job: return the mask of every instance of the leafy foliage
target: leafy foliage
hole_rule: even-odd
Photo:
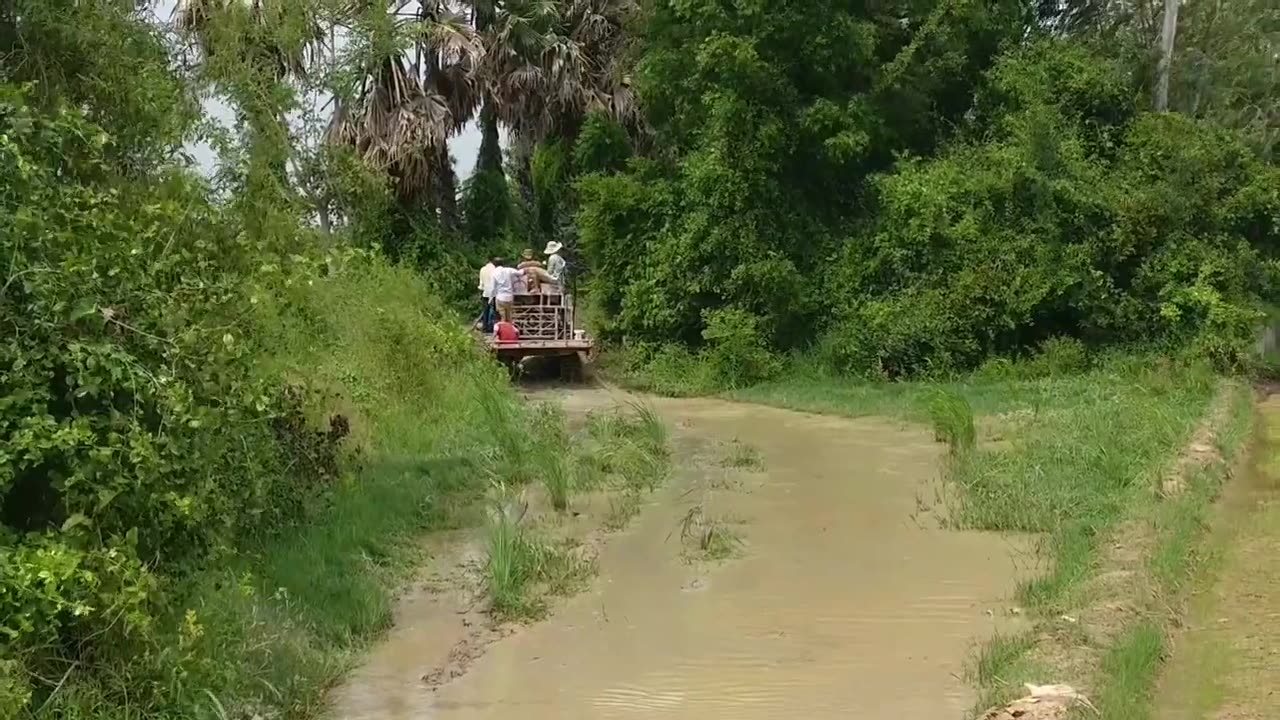
[[[318,465],[291,461],[290,449],[312,453],[314,444],[279,444],[303,428],[287,420],[291,410],[283,396],[257,377],[243,311],[248,289],[291,282],[291,266],[275,263],[207,201],[207,189],[190,174],[170,169],[137,183],[119,177],[108,160],[109,136],[74,109],[39,112],[13,87],[0,89],[1,213],[15,220],[0,230],[0,250],[10,261],[0,301],[10,331],[0,349],[0,539],[6,644],[17,649],[46,648],[26,661],[39,676],[55,675],[41,664],[124,639],[144,637],[150,624],[155,576],[180,574],[199,558],[248,534],[287,525],[334,479]]]
[[[1272,285],[1278,202],[1275,170],[1262,165],[1231,135],[1180,116],[1135,115],[1118,105],[1120,82],[1105,80],[1071,48],[1042,48],[1012,55],[992,73],[1006,109],[991,120],[1004,134],[992,142],[960,143],[935,160],[911,162],[876,180],[879,215],[866,241],[848,243],[838,263],[839,318],[824,344],[834,365],[843,370],[874,369],[893,376],[974,366],[987,356],[1019,354],[1058,334],[1097,344],[1143,341],[1193,344],[1201,354],[1228,368],[1241,364],[1259,318],[1255,308]],[[1046,71],[1067,87],[1043,91]],[[1099,105],[1073,97],[1071,88],[1084,89]]]
[[[1276,285],[1277,174],[1231,132],[1181,115],[1148,115],[1126,63],[1067,40],[1043,39],[1018,44],[985,65],[992,38],[1018,24],[1016,12],[936,7],[905,46],[896,31],[842,9],[830,20],[800,24],[819,35],[783,62],[777,18],[746,13],[699,17],[697,4],[659,5],[650,19],[641,76],[656,130],[675,161],[632,162],[623,174],[591,176],[580,182],[582,245],[597,275],[591,287],[606,338],[703,346],[711,310],[750,314],[765,346],[777,350],[812,347],[832,370],[891,378],[972,369],[989,358],[1025,356],[1053,337],[1073,338],[1091,346],[1138,342],[1184,346],[1224,367],[1240,367],[1260,317],[1256,310]],[[853,29],[841,45],[893,60],[817,82],[836,69],[807,54]],[[917,61],[939,72],[949,56],[924,52],[940,43],[967,58],[944,88],[915,76]],[[897,110],[927,102],[932,108],[901,118]]]
[[[639,30],[643,47],[636,81],[656,136],[658,163],[635,163],[623,178],[593,178],[584,182],[580,220],[582,244],[600,278],[626,256],[627,274],[607,276],[619,289],[594,288],[622,334],[637,340],[701,344],[706,312],[730,307],[755,315],[764,341],[784,348],[806,344],[821,321],[826,300],[819,281],[837,244],[837,228],[858,209],[866,174],[886,167],[898,151],[931,151],[968,108],[969,98],[1002,38],[1021,22],[1018,3],[940,4],[931,15],[937,20],[912,36],[918,12],[910,3],[893,3],[874,12],[836,0],[819,2],[742,3],[729,10],[713,2],[655,2]]]

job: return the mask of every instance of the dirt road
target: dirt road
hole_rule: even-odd
[[[1160,720],[1269,720],[1280,716],[1280,470],[1280,395],[1273,395],[1260,406],[1260,434],[1248,474],[1230,482],[1213,523],[1212,546],[1218,558],[1210,583],[1194,600],[1188,628],[1175,644],[1173,657],[1162,681],[1156,717]]]
[[[672,426],[678,443],[677,473],[667,488],[654,495],[630,528],[609,540],[599,558],[600,573],[589,590],[559,606],[546,621],[524,628],[491,631],[457,591],[411,593],[388,640],[334,697],[336,718],[528,719],[689,718],[703,719],[898,717],[961,718],[974,701],[963,671],[972,648],[995,630],[1017,575],[1015,546],[999,536],[942,530],[927,512],[942,450],[925,430],[876,419],[847,420],[714,400],[651,400]],[[733,558],[717,561],[690,559],[681,541],[681,520],[695,504],[742,541]],[[603,390],[557,393],[571,414],[618,401]],[[722,467],[723,453],[743,446],[759,450],[757,467]]]

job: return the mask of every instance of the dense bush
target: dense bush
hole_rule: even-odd
[[[909,162],[876,180],[878,214],[871,232],[846,244],[833,277],[838,319],[821,346],[835,369],[895,376],[973,367],[987,357],[1025,354],[1050,337],[1066,335],[1094,345],[1142,341],[1187,345],[1225,368],[1242,363],[1260,319],[1258,304],[1270,293],[1277,268],[1273,249],[1280,238],[1280,174],[1257,161],[1232,135],[1178,115],[1133,114],[1118,107],[1120,79],[1100,79],[1098,67],[1080,63],[1079,50],[1049,51],[1013,54],[992,73],[1007,110],[992,118],[997,135],[986,141],[961,143],[934,160]],[[1037,64],[1049,64],[1061,88],[1045,95],[1040,84],[1046,71]],[[1071,95],[1071,89],[1110,99],[1095,106]],[[1029,79],[1010,78],[1023,71]]]
[[[754,35],[758,18],[748,15],[707,18],[660,4],[647,31],[658,34],[643,61],[641,78],[673,80],[666,86],[647,85],[658,136],[672,145],[679,161],[633,161],[624,173],[592,176],[580,182],[582,246],[597,275],[591,285],[605,340],[684,343],[696,351],[706,343],[707,321],[723,308],[751,316],[764,345],[779,351],[813,348],[829,370],[890,378],[973,369],[991,357],[1027,357],[1052,338],[1072,338],[1091,348],[1129,342],[1185,347],[1225,368],[1238,367],[1258,326],[1260,303],[1274,294],[1280,223],[1280,172],[1258,160],[1233,133],[1184,116],[1145,113],[1128,66],[1069,40],[1041,39],[1016,45],[979,73],[986,34],[1008,29],[1000,14],[949,18],[924,41],[964,47],[974,88],[966,101],[947,93],[933,101],[957,111],[950,122],[959,132],[932,145],[914,134],[931,121],[901,119],[878,92],[861,95],[862,85],[797,81],[790,73],[817,59],[804,54],[785,63],[768,62],[784,40],[776,34]],[[824,22],[819,37],[860,26],[865,41],[893,46],[893,33],[882,27]],[[914,71],[910,47],[880,70],[883,82]],[[661,24],[667,13],[697,23],[677,29]],[[892,161],[880,154],[885,146],[905,151]],[[913,92],[927,96],[935,87],[924,81]],[[729,26],[702,38],[702,29]],[[675,82],[677,61],[686,72]]]
[[[610,333],[635,340],[703,345],[708,312],[729,308],[751,314],[764,341],[783,349],[807,344],[826,316],[825,276],[842,221],[858,210],[863,178],[889,165],[897,151],[930,152],[966,112],[975,85],[1003,37],[1021,22],[1018,2],[939,8],[948,18],[917,33],[897,18],[923,15],[913,3],[892,3],[875,11],[836,0],[787,0],[763,10],[751,5],[665,1],[653,3],[639,29],[643,48],[636,81],[655,134],[655,161],[633,162],[622,175],[590,177],[581,184],[581,244],[597,278],[590,287],[610,316]]]
[[[208,188],[185,171],[165,171],[145,180],[123,179],[105,159],[114,139],[74,110],[39,111],[11,86],[0,87],[0,214],[12,220],[0,227],[0,249],[10,265],[0,292],[0,310],[8,330],[0,349],[0,627],[7,650],[39,677],[57,676],[66,659],[92,657],[99,649],[147,635],[161,578],[182,576],[211,551],[233,546],[240,538],[289,524],[325,490],[333,474],[290,453],[315,453],[310,431],[287,420],[296,411],[280,388],[255,372],[252,329],[246,322],[247,289],[275,287],[293,280],[286,264],[246,239],[208,199]]]

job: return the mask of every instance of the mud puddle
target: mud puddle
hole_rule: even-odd
[[[746,720],[755,718],[962,717],[974,700],[962,673],[973,646],[995,631],[1017,575],[1015,546],[996,535],[941,530],[925,511],[942,452],[927,431],[873,419],[847,420],[709,400],[649,400],[673,427],[678,450],[675,479],[653,498],[628,529],[607,541],[598,560],[600,573],[589,590],[559,606],[548,620],[522,629],[491,630],[458,593],[411,595],[390,638],[335,696],[338,718],[707,718]],[[733,533],[735,556],[722,561],[691,560],[681,523],[693,506]],[[557,394],[571,413],[614,404],[623,399],[596,389]],[[759,451],[753,467],[723,467],[717,458],[730,444]]]

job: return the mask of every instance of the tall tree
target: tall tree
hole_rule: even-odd
[[[1164,7],[1162,27],[1160,39],[1160,54],[1157,70],[1154,105],[1156,112],[1163,112],[1168,110],[1170,75],[1172,69],[1178,21],[1178,13],[1180,0],[1164,0]]]
[[[456,215],[455,180],[446,142],[472,118],[478,97],[474,71],[482,51],[476,35],[464,17],[438,2],[423,2],[416,13],[407,17],[398,13],[399,2],[369,8],[357,20],[348,57],[358,70],[354,88],[342,88],[325,138],[331,143],[352,146],[371,167],[387,173],[395,183],[397,195],[405,206],[426,204],[439,210],[448,225]]]

